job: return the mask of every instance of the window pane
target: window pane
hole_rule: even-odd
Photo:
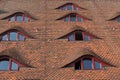
[[[17,37],[17,33],[15,32],[10,32],[10,40],[16,40]]]
[[[78,22],[82,22],[82,18],[78,17]]]
[[[84,41],[89,41],[90,39],[88,35],[84,35]]]
[[[75,32],[75,40],[79,40],[77,41],[83,40],[82,32],[78,31],[79,32]]]
[[[70,15],[70,21],[76,21],[76,15]]]
[[[4,60],[0,60],[0,70],[8,70],[9,60],[7,59],[2,59]]]
[[[72,10],[72,5],[70,3],[67,7],[67,10]]]
[[[2,38],[3,42],[5,40],[8,40],[7,35],[3,35]]]
[[[24,22],[28,22],[29,20],[29,18],[25,16],[24,17]]]
[[[83,69],[92,69],[92,63],[91,59],[87,58],[86,58],[84,59],[83,60]]]
[[[24,36],[23,36],[19,34],[19,40],[24,40]]]
[[[13,16],[14,17],[10,17],[10,21],[12,22],[15,21],[15,17]]]
[[[75,39],[74,38],[74,34],[70,34],[68,37],[69,42],[70,41],[74,41]]]
[[[60,8],[63,10],[66,10],[66,6],[64,6]]]
[[[100,63],[96,61],[94,62],[95,68],[96,69],[100,69]]]
[[[23,21],[23,19],[22,15],[16,15],[16,21]]]
[[[116,21],[120,22],[120,17],[119,17],[115,19],[118,20]]]
[[[68,17],[66,17],[65,16],[64,21],[68,22]]]
[[[77,8],[78,7],[74,6],[74,10],[77,10]]]
[[[14,62],[12,62],[11,70],[18,70],[18,64],[17,64]]]

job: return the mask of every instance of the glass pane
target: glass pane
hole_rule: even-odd
[[[66,6],[64,6],[60,8],[63,10],[66,10]]]
[[[78,7],[74,6],[74,10],[77,10],[77,8]]]
[[[0,70],[8,70],[9,60],[8,59],[4,59],[0,61]]]
[[[10,40],[18,40],[16,39],[17,37],[17,33],[15,32],[10,32]]]
[[[29,20],[29,18],[25,16],[24,17],[24,22],[28,22]]]
[[[76,21],[76,15],[70,15],[70,21]]]
[[[66,17],[65,16],[64,21],[68,22],[68,17]]]
[[[78,22],[82,22],[82,18],[78,17]]]
[[[19,22],[23,21],[23,19],[22,15],[16,15],[16,21],[21,21]]]
[[[10,17],[10,21],[12,22],[15,21],[15,17],[13,16],[14,17]]]
[[[96,69],[100,69],[100,63],[96,61],[94,62],[95,68]]]
[[[70,34],[68,37],[69,42],[70,41],[74,41],[75,39],[74,38],[74,34]]]
[[[19,40],[23,41],[24,40],[24,36],[23,36],[19,34]]]
[[[72,5],[70,3],[67,7],[67,10],[72,10]]]
[[[18,70],[18,63],[17,65],[14,61],[13,63],[12,61],[11,70]]]
[[[119,17],[115,19],[118,20],[116,21],[120,22],[120,17]]]
[[[8,40],[7,35],[3,35],[2,38],[3,42],[5,40]]]
[[[87,58],[83,60],[83,69],[92,69],[92,63],[91,59]]]
[[[89,41],[90,39],[88,35],[84,35],[84,41]]]

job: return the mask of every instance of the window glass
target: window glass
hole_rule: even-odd
[[[66,6],[64,6],[60,8],[63,10],[66,10]]]
[[[78,7],[74,6],[74,10],[77,10],[77,8]]]
[[[20,15],[16,15],[16,21],[19,21],[17,22],[21,21],[20,22],[24,20],[23,19],[22,15],[18,14]]]
[[[16,63],[12,61],[11,70],[18,70],[18,64],[16,64]]]
[[[30,19],[26,16],[24,16],[24,22],[28,22],[29,20]]]
[[[75,39],[74,38],[74,34],[70,34],[68,37],[69,42],[70,41],[74,41]]]
[[[76,21],[76,15],[70,15],[70,21]]]
[[[78,31],[76,32],[75,33],[75,40],[79,40],[77,41],[82,40],[83,40],[82,32]]]
[[[120,17],[119,17],[115,19],[118,20],[116,21],[120,22]]]
[[[11,22],[15,21],[15,16],[11,17],[10,16],[10,20]]]
[[[23,37],[20,33],[19,35],[19,40],[24,40],[24,35]]]
[[[78,18],[78,22],[82,22],[82,18],[78,17],[77,20]]]
[[[10,40],[16,40],[17,37],[17,33],[15,32],[10,32]]]
[[[64,21],[68,22],[68,19],[70,18],[66,17],[65,16]]]
[[[4,35],[3,34],[2,38],[3,42],[5,40],[8,40],[7,35],[8,34]]]
[[[70,4],[68,5],[67,6],[67,10],[72,10],[72,5]]]
[[[83,59],[83,69],[92,69],[92,60],[88,58],[84,58],[86,59]]]
[[[94,62],[95,68],[96,69],[100,69],[100,63],[96,61]]]
[[[0,70],[8,70],[9,62],[9,60],[7,59],[3,59],[1,60],[0,61]]]
[[[90,37],[89,36],[85,34],[84,37],[84,41],[89,41],[90,39]]]

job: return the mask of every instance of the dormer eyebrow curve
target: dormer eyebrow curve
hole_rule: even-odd
[[[78,9],[86,10],[85,8],[81,7],[78,5],[74,3],[71,3],[71,2],[66,3],[54,9],[59,9],[66,6],[65,6],[72,5],[72,7],[75,7],[74,9],[71,10],[78,10]],[[76,9],[75,9],[76,8]]]
[[[93,20],[89,18],[80,14],[76,13],[70,13],[66,14],[61,17],[55,20],[61,20],[71,15],[76,15],[77,17],[75,18],[80,18],[84,20],[88,20],[91,21]]]
[[[29,13],[25,11],[19,11],[12,13],[5,17],[0,20],[5,20],[10,18],[10,17],[15,15],[18,14],[23,14],[34,20],[36,20],[38,19],[34,17]]]

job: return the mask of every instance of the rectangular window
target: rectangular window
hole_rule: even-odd
[[[90,39],[90,37],[89,36],[85,34],[83,38],[84,38],[84,41],[89,41]]]
[[[83,60],[83,69],[92,69],[92,60],[88,58],[87,58]]]
[[[14,61],[13,63],[12,61],[11,70],[18,70],[18,63],[17,65]]]
[[[80,66],[81,62],[82,61],[79,61],[75,63],[75,70],[80,70],[81,68],[81,64]]]
[[[67,10],[72,10],[72,5],[68,5],[67,8]]]
[[[10,32],[10,40],[16,40],[17,37],[17,33],[15,32]]]
[[[24,20],[23,19],[22,15],[16,15],[16,21],[19,21],[17,22],[21,21],[20,22]]]
[[[70,15],[70,21],[76,21],[76,15]]]
[[[82,32],[75,32],[75,40],[79,40],[77,41],[82,40],[83,40]]]
[[[24,16],[24,22],[28,22],[29,20],[30,19],[26,16]]]
[[[77,16],[78,22],[82,22],[82,18],[78,17]]]

